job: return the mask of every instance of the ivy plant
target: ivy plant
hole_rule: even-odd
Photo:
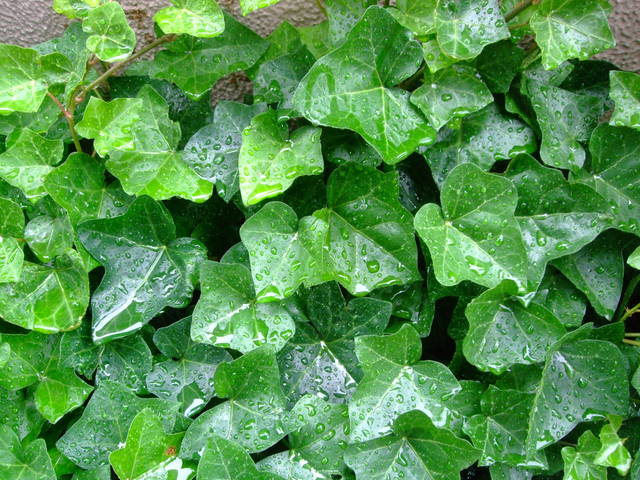
[[[421,480],[589,480],[640,478],[640,271],[640,75],[592,57],[614,46],[607,0],[317,0],[322,22],[296,27],[285,21],[264,38],[213,0],[171,0],[153,15],[155,37],[135,34],[126,9],[114,0],[53,0],[53,11],[68,18],[68,28],[58,37],[30,47],[0,44],[0,478],[8,480]],[[242,100],[213,100],[219,80],[230,75],[251,80]],[[279,0],[240,0],[236,10],[246,16]]]

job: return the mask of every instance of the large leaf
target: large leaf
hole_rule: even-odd
[[[217,405],[201,415],[191,424],[185,436],[180,453],[181,457],[191,459],[200,455],[207,443],[207,438],[214,434],[238,443],[251,452],[259,452],[274,444],[286,434],[281,423],[285,414],[286,400],[280,386],[280,378],[275,355],[269,347],[262,347],[246,354],[231,362],[220,365],[215,374],[216,395],[229,400]]]
[[[290,134],[287,124],[278,121],[278,112],[271,110],[254,117],[249,126],[243,131],[244,138],[239,152],[238,163],[240,192],[245,205],[255,204],[265,199],[279,195],[290,187],[295,179],[304,175],[316,175],[323,171],[323,160],[320,142],[320,129],[307,126],[297,129]]]
[[[176,238],[175,227],[171,216],[164,207],[147,197],[140,197],[132,204],[124,215],[115,218],[93,220],[82,223],[78,229],[80,240],[89,253],[105,267],[105,274],[101,283],[92,296],[93,329],[92,333],[94,341],[101,342],[128,335],[139,329],[166,306],[181,307],[190,302],[199,263],[205,258],[205,248],[192,238]]]
[[[397,419],[393,426],[393,432],[386,436],[350,446],[345,455],[346,462],[356,473],[358,477],[374,480],[398,480],[404,478],[415,478],[439,480],[455,480],[460,478],[460,471],[474,463],[478,456],[478,451],[466,441],[457,437],[448,430],[439,428],[425,415],[417,411],[413,411],[404,414]]]
[[[607,20],[611,7],[606,0],[542,0],[530,20],[530,25],[536,36],[536,40],[542,51],[542,58],[545,68],[550,69],[558,67],[563,61],[573,58],[579,58],[584,60],[595,54],[614,46],[615,40]]]
[[[518,223],[514,215],[517,199],[515,187],[510,180],[483,171],[474,165],[465,162],[453,169],[444,182],[441,192],[442,208],[435,204],[427,204],[418,211],[415,218],[415,229],[428,246],[433,261],[435,277],[443,285],[456,285],[465,279],[490,288],[496,286],[504,279],[514,280],[520,289],[524,289],[526,282],[527,259]]]
[[[206,261],[202,264],[200,272],[201,295],[194,309],[191,336],[195,341],[247,352],[265,344],[271,344],[276,350],[280,350],[294,333],[295,329],[294,318],[298,315],[293,303],[289,301],[265,303],[258,303],[249,270],[241,264]]]
[[[397,163],[411,153],[421,144],[431,143],[435,138],[435,132],[416,111],[409,101],[409,93],[394,87],[415,73],[422,60],[420,45],[411,38],[410,32],[404,28],[385,10],[371,6],[338,48],[316,62],[301,82],[294,96],[293,102],[297,110],[313,123],[331,127],[349,129],[358,133],[377,150],[386,162],[392,164]]]
[[[214,37],[220,34],[224,31],[225,25],[223,13],[215,0],[172,0],[173,6],[167,7],[160,10],[154,15],[154,20],[165,34],[187,34],[195,37],[206,38]]]
[[[352,441],[359,442],[370,440],[390,433],[394,420],[403,413],[417,409],[427,414],[437,427],[449,426],[453,415],[446,401],[460,391],[460,385],[453,375],[443,364],[428,360],[420,361],[422,350],[419,336],[414,328],[409,325],[404,325],[397,333],[386,336],[364,336],[356,339],[356,353],[365,375],[358,385],[349,406]]]
[[[640,75],[631,72],[615,71],[611,71],[610,76],[611,88],[610,95],[615,104],[615,109],[610,120],[610,124],[616,126],[625,126],[640,129]]]
[[[135,33],[128,24],[124,10],[118,2],[110,1],[103,5],[89,11],[83,22],[83,30],[90,35],[86,40],[87,49],[92,52],[101,60],[107,62],[116,62],[124,59],[131,54],[136,44],[136,37]]]
[[[0,472],[2,472],[3,479],[10,480],[56,480],[56,475],[51,460],[47,452],[45,441],[42,439],[22,443],[18,437],[9,426],[3,424],[0,428]]]

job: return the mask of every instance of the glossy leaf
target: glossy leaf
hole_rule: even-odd
[[[240,0],[240,4],[241,10],[243,15],[246,15],[256,10],[270,6],[276,4],[281,0]]]
[[[25,227],[24,237],[30,248],[42,262],[48,262],[52,260],[56,257],[63,254],[72,247],[73,241],[73,230],[70,222],[68,216],[64,215],[56,217],[52,217],[47,215],[42,215],[32,219]]]
[[[127,22],[125,12],[118,2],[110,1],[103,5],[90,10],[83,22],[83,30],[90,35],[86,41],[87,49],[93,53],[101,60],[107,62],[116,62],[124,59],[131,54],[136,44],[136,35]]]
[[[627,263],[634,268],[638,270],[640,270],[640,247],[638,247],[630,254],[627,260]]]
[[[589,480],[605,480],[607,476],[606,468],[593,464],[594,457],[600,447],[600,443],[591,431],[587,431],[578,438],[577,447],[564,447],[561,452],[564,463],[565,472],[564,477],[568,480],[588,479]]]
[[[615,104],[615,108],[610,120],[610,124],[616,126],[623,126],[635,128],[640,128],[640,75],[631,72],[611,71],[610,74],[611,90],[610,95]]]
[[[248,127],[243,132],[244,136],[238,158],[239,182],[242,199],[245,205],[253,205],[267,198],[277,196],[289,188],[297,177],[305,175],[316,175],[323,171],[323,161],[320,143],[320,128],[302,127],[290,133],[286,123],[279,123],[277,111],[269,111],[255,116]]]
[[[128,335],[139,329],[166,306],[180,307],[189,302],[196,281],[197,269],[205,254],[205,248],[192,238],[176,238],[175,227],[171,216],[163,206],[146,197],[140,197],[132,204],[124,215],[109,219],[91,220],[80,225],[78,231],[81,242],[88,252],[105,267],[105,274],[101,283],[92,296],[93,329],[92,334],[94,341],[101,342]]]
[[[13,431],[6,424],[0,427],[0,470],[6,480],[19,480],[29,478],[29,480],[55,480],[56,476],[43,439],[38,439],[31,442],[26,442],[23,444]]]
[[[431,143],[435,138],[435,132],[424,121],[409,102],[409,94],[395,86],[415,73],[422,60],[419,43],[411,39],[409,31],[405,29],[388,13],[383,9],[371,7],[351,31],[342,45],[316,62],[301,82],[294,96],[293,102],[296,109],[314,124],[353,130],[359,134],[376,149],[387,163],[394,164],[405,158],[421,144]],[[402,62],[388,61],[393,58]],[[374,43],[371,38],[377,39]]]
[[[433,0],[424,1],[420,0],[400,0],[396,2],[397,13],[394,13],[399,22],[417,35],[428,35],[434,32],[435,28],[434,14],[436,9],[437,1]]]
[[[42,58],[35,50],[14,45],[0,44],[0,63],[3,73],[0,83],[0,111],[4,114],[12,112],[37,112],[47,93],[47,84],[45,76],[46,68],[42,62]]]
[[[625,441],[619,437],[618,432],[622,423],[622,418],[611,416],[608,424],[603,426],[599,434],[599,438],[601,446],[595,456],[594,463],[605,467],[614,467],[620,475],[624,476],[628,474],[631,467],[632,458],[628,450],[624,445]]]
[[[165,34],[187,34],[195,37],[204,38],[209,38],[217,36],[223,32],[225,26],[223,13],[215,0],[172,0],[173,6],[167,7],[160,10],[154,15],[154,20]]]

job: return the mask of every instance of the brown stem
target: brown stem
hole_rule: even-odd
[[[327,13],[323,3],[322,0],[316,0],[317,8],[318,6],[319,10],[323,13],[323,15],[327,16]]]
[[[82,149],[79,137],[76,131],[75,126],[73,111],[67,110],[57,97],[50,92],[47,92],[47,94],[58,107],[60,109],[68,124],[71,135],[77,152],[82,153]]]
[[[510,21],[534,3],[534,0],[522,0],[514,6],[514,8],[504,16],[506,23]]]

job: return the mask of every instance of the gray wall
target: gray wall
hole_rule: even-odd
[[[0,0],[0,42],[17,44],[28,46],[45,40],[61,32],[69,21],[65,17],[55,14],[50,7],[52,0]],[[626,69],[640,72],[640,5],[638,0],[613,0],[614,10],[611,19],[617,41],[617,48],[599,55]],[[268,34],[284,19],[295,25],[318,23],[322,17],[314,0],[283,0],[278,4],[255,12],[242,19],[258,32],[264,35]],[[152,38],[152,15],[160,8],[169,4],[169,0],[120,0],[128,15],[133,27],[138,33],[139,42],[146,43]],[[240,19],[236,0],[218,0],[223,7],[235,12]],[[236,78],[217,88],[243,89],[242,79]]]

